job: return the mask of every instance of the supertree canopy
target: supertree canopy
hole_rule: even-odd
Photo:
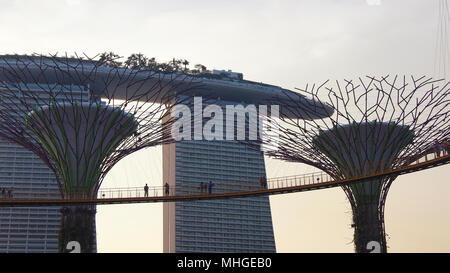
[[[118,161],[127,155],[141,149],[174,141],[170,133],[171,123],[175,121],[171,116],[170,111],[176,105],[184,102],[182,98],[188,98],[188,92],[200,86],[183,74],[167,73],[138,69],[130,69],[110,66],[94,58],[83,57],[27,56],[0,56],[0,137],[23,146],[38,155],[55,174],[60,189],[61,197],[70,199],[95,198],[105,176]],[[61,208],[62,215],[59,242],[59,251],[64,252],[68,241],[76,241],[80,243],[82,253],[94,251],[95,239],[95,205],[78,205]]]
[[[303,89],[298,89],[302,94],[313,97],[314,101],[320,101],[334,108],[335,112],[329,118],[297,120],[281,116],[278,122],[273,120],[280,134],[267,143],[277,143],[279,147],[269,150],[268,155],[280,159],[312,165],[326,172],[336,179],[350,178],[374,173],[408,164],[409,160],[437,145],[445,144],[450,135],[450,83],[443,80],[434,80],[426,77],[414,78],[385,76],[360,78],[356,81],[346,80],[342,82],[336,81],[334,86],[328,81],[320,85],[308,85]],[[389,187],[396,177],[391,175],[342,186],[351,204],[353,217],[355,251],[366,252],[368,242],[375,241],[379,243],[382,251],[386,252],[387,248],[384,224],[384,207]],[[296,112],[311,108],[307,101],[299,101],[293,96],[288,111]],[[270,102],[275,104],[279,101],[275,98]]]
[[[78,104],[64,103],[60,105],[39,106],[25,117],[27,127],[39,140],[44,146],[50,157],[55,164],[58,173],[64,185],[64,191],[67,197],[74,198],[93,197],[98,187],[104,160],[110,158],[122,141],[136,133],[139,124],[132,115],[114,107],[101,105],[100,103],[86,103]]]

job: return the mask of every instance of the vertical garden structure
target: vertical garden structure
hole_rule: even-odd
[[[181,74],[166,74],[159,72],[123,67],[113,67],[95,58],[90,59],[86,57],[26,56],[9,55],[0,57],[0,137],[19,144],[30,150],[40,157],[55,174],[59,186],[61,197],[74,200],[89,198],[95,198],[105,176],[112,167],[121,159],[131,153],[144,148],[172,142],[169,125],[174,121],[170,114],[172,107],[183,102],[179,98],[186,97],[190,90],[200,86]],[[69,241],[77,241],[80,245],[82,253],[95,251],[95,205],[82,205],[66,206],[61,209],[61,224],[59,238],[59,251],[64,252]]]
[[[55,165],[62,182],[66,198],[77,199],[96,196],[103,163],[113,154],[123,141],[137,132],[138,124],[133,115],[127,113],[120,109],[95,103],[71,104],[66,104],[38,107],[29,113],[26,119],[26,126],[42,143]],[[60,250],[64,249],[68,241],[77,241],[89,251],[93,249],[94,231],[93,223],[95,222],[95,206],[90,205],[67,207],[62,210],[62,218],[60,234]]]
[[[356,81],[346,80],[342,82],[336,81],[334,86],[327,81],[320,85],[308,85],[303,89],[297,89],[303,94],[334,108],[334,113],[330,118],[300,120],[283,117],[272,121],[279,129],[278,148],[268,152],[269,156],[289,161],[303,163],[317,167],[337,179],[349,178],[374,173],[408,164],[438,143],[444,143],[450,135],[450,82],[422,77],[421,78],[393,77],[362,77]],[[388,189],[397,176],[384,176],[342,186],[350,202],[353,214],[355,252],[368,252],[368,242],[374,241],[379,243],[381,252],[386,252],[387,248],[384,219],[384,210]],[[321,107],[321,105],[299,100],[293,96],[284,111],[298,112]],[[275,98],[270,102],[275,104],[280,101]]]
[[[328,159],[332,161],[341,173],[341,177],[349,178],[353,177],[366,175],[391,169],[394,161],[405,147],[412,142],[414,135],[408,128],[394,123],[382,123],[374,121],[369,123],[351,124],[333,128],[324,132],[320,132],[318,136],[312,140],[314,145],[320,152],[326,155]],[[354,240],[358,252],[363,252],[368,242],[373,241],[379,242],[384,249],[386,245],[382,220],[379,214],[378,208],[384,183],[388,182],[389,176],[367,180],[362,183],[349,185],[346,192],[351,195],[355,205],[353,219],[355,226],[355,233]]]

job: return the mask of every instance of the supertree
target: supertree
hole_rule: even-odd
[[[111,60],[101,60],[84,56],[65,57],[34,55],[6,55],[0,57],[0,137],[23,146],[37,155],[54,172],[62,198],[70,199],[95,198],[105,176],[118,161],[129,154],[144,148],[174,141],[170,133],[171,123],[175,121],[170,114],[171,108],[180,103],[184,103],[183,99],[193,88],[200,88],[199,84],[182,74],[168,74],[136,68],[132,69],[109,65]],[[76,241],[80,244],[82,252],[94,252],[95,236],[95,205],[64,206],[61,210],[61,222],[58,247],[60,252],[64,252],[68,241]]]
[[[319,85],[310,85],[298,90],[301,94],[312,97],[314,102],[320,101],[324,104],[313,104],[309,101],[287,94],[291,98],[288,103],[284,103],[285,111],[308,114],[309,109],[320,108],[329,105],[336,111],[329,118],[300,120],[282,116],[277,120],[270,120],[279,133],[268,138],[266,145],[278,144],[268,151],[268,155],[279,159],[311,165],[324,171],[335,179],[348,178],[378,172],[408,164],[412,158],[416,158],[437,145],[446,145],[450,135],[450,82],[423,77],[418,78],[396,76],[372,77],[366,76],[355,81],[349,80],[332,83],[327,81]],[[375,178],[348,185],[341,186],[352,206],[355,252],[367,252],[367,242],[374,241],[379,243],[382,252],[387,252],[384,218],[384,208],[389,189],[396,176],[386,176],[379,178]],[[270,103],[281,104],[279,98],[273,98]]]

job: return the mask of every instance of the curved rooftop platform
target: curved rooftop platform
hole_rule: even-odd
[[[15,82],[32,83],[38,82],[47,83],[55,83],[69,85],[88,85],[92,93],[99,96],[117,99],[136,100],[143,100],[159,102],[164,101],[161,96],[147,91],[161,88],[167,92],[177,92],[190,86],[195,87],[182,95],[190,95],[200,96],[210,99],[217,99],[240,103],[260,105],[269,105],[275,98],[280,104],[280,115],[289,118],[310,119],[323,118],[332,115],[334,109],[328,105],[308,98],[295,92],[276,86],[239,80],[231,80],[211,79],[186,75],[182,73],[166,73],[144,70],[117,68],[101,65],[94,61],[82,60],[75,58],[55,58],[35,56],[3,55],[0,59],[0,83],[7,83]],[[301,101],[301,105],[307,105],[303,111],[289,111],[289,103],[293,99]],[[284,99],[287,103],[281,103]]]

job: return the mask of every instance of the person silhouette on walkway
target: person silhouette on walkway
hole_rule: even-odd
[[[450,145],[449,141],[444,141],[442,144],[443,151],[444,151],[448,154],[450,154]]]
[[[213,184],[210,180],[208,186],[208,191],[210,195],[212,192],[212,187],[214,186],[214,182]]]
[[[164,188],[165,186],[165,195],[169,195],[170,190],[169,185],[166,181]]]
[[[267,181],[265,177],[260,177],[259,183],[260,181],[260,186],[262,189],[266,189],[267,187]]]
[[[442,149],[441,145],[436,139],[434,146],[436,157],[439,157]]]
[[[149,188],[147,184],[146,184],[144,188],[145,196],[146,197],[148,197],[148,192]]]
[[[199,186],[201,194],[204,194],[204,189],[205,189],[203,181],[202,183],[201,181]]]
[[[7,193],[8,197],[8,198],[12,198],[13,196],[13,192],[14,188],[10,188]]]

